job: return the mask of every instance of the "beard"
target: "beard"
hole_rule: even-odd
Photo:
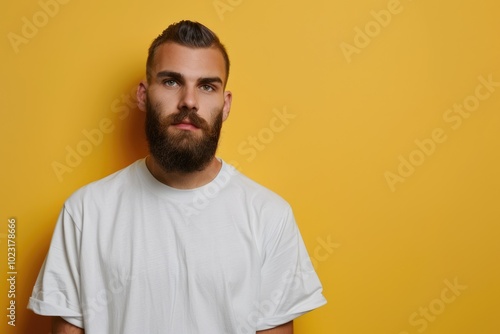
[[[205,120],[198,115],[196,111],[188,109],[183,109],[162,119],[147,97],[146,104],[146,116],[145,127],[150,153],[166,172],[172,172],[189,173],[203,170],[214,157],[217,149],[222,125],[222,107],[211,125]],[[190,123],[201,130],[201,136],[196,132],[185,130],[174,130],[173,133],[169,132],[170,125],[181,123],[184,119],[189,119]]]

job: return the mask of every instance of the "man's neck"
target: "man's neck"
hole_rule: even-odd
[[[153,176],[159,181],[173,188],[180,189],[192,189],[200,187],[209,183],[216,177],[222,167],[222,163],[214,157],[203,170],[188,173],[176,172],[166,172],[150,154],[146,159],[146,165]]]

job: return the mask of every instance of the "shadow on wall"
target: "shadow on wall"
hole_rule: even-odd
[[[87,131],[85,140],[94,148],[102,144],[107,143],[110,156],[105,166],[94,166],[94,168],[113,172],[123,168],[138,159],[145,157],[148,153],[146,137],[144,131],[145,113],[139,110],[136,104],[136,89],[141,79],[136,75],[121,86],[122,94],[114,99],[110,105],[104,105],[103,109],[108,111],[103,118],[99,120],[99,126]],[[32,277],[26,277],[24,290],[26,294],[25,298],[19,300],[19,310],[23,309],[19,314],[19,319],[13,333],[35,333],[46,334],[51,332],[51,317],[37,315],[30,310],[25,309],[27,305],[40,268],[44,261],[53,230],[48,230],[40,239],[43,244],[39,244],[29,250],[32,261],[30,265],[34,268]],[[54,226],[60,208],[56,207],[54,212],[44,226]],[[78,153],[77,146],[74,152]],[[85,158],[82,154],[81,161]]]
[[[40,236],[41,242],[23,250],[26,254],[26,258],[30,260],[29,267],[37,269],[25,271],[26,278],[24,276],[18,291],[22,292],[18,301],[19,319],[16,321],[16,325],[11,333],[21,334],[28,333],[37,333],[44,334],[51,333],[51,318],[37,315],[30,310],[26,310],[35,283],[37,278],[39,269],[43,264],[53,232],[51,229],[45,229]],[[44,226],[53,226],[58,216],[58,212],[45,217],[41,223]]]
[[[117,123],[121,122],[117,128],[117,132],[116,136],[117,140],[115,144],[117,159],[113,160],[120,164],[117,169],[122,168],[139,159],[145,157],[148,153],[148,147],[145,132],[145,112],[140,111],[137,106],[137,102],[136,95],[137,87],[141,79],[131,80],[124,90],[126,93],[122,95],[119,99],[113,101],[115,109],[114,110],[120,113],[117,118]]]
[[[111,135],[113,142],[111,150],[112,159],[110,159],[112,166],[111,170],[118,170],[127,166],[138,159],[145,157],[148,153],[147,143],[144,129],[145,125],[145,113],[138,109],[136,94],[138,85],[142,79],[140,75],[135,75],[122,86],[121,94],[114,99],[109,107],[111,113],[110,118],[113,124],[110,128],[112,132]]]

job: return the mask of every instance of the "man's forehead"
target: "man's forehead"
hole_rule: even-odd
[[[224,79],[225,77],[225,62],[222,53],[218,48],[214,47],[201,48],[184,46],[176,43],[169,43],[171,42],[160,45],[157,49],[154,56],[153,66],[154,74],[163,71],[173,71],[181,73],[185,72],[192,73],[205,73],[212,75],[217,75]]]

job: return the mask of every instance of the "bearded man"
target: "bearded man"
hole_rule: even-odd
[[[230,64],[226,49],[211,30],[197,22],[183,21],[171,25],[152,42],[147,59],[146,81],[140,83],[137,92],[138,108],[146,112],[146,131],[150,155],[101,180],[92,183],[76,191],[65,203],[56,225],[50,248],[35,285],[29,306],[35,313],[53,317],[53,333],[122,334],[155,333],[188,334],[246,334],[250,333],[293,334],[293,319],[326,303],[322,293],[322,286],[312,266],[290,207],[281,197],[246,177],[216,156],[221,128],[231,109],[232,93],[226,90]]]

